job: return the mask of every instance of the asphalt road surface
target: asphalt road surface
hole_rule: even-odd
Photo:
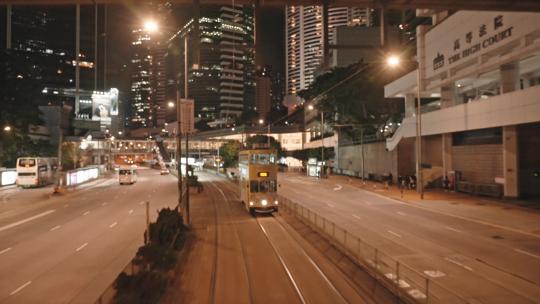
[[[138,247],[142,245],[146,218],[145,202],[149,200],[151,220],[155,219],[158,210],[166,206],[175,206],[177,194],[175,177],[168,175],[162,176],[156,170],[139,170],[139,181],[133,185],[120,186],[115,178],[91,182],[60,196],[51,196],[52,188],[24,189],[12,188],[0,191],[0,303],[93,303],[129,262],[135,254]]]
[[[346,184],[337,184],[331,180],[321,180],[293,174],[281,174],[280,179],[280,194],[315,211],[348,230],[392,257],[420,272],[431,276],[434,281],[474,303],[540,303],[540,235],[512,228],[512,225],[492,225],[488,222],[461,217],[457,217],[439,210],[435,212],[404,203]],[[519,215],[508,210],[509,220],[519,220]],[[531,217],[522,216],[524,220]]]

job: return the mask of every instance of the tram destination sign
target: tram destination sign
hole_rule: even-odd
[[[451,16],[441,24],[429,31],[426,35],[426,77],[428,78],[445,71],[450,68],[457,66],[488,52],[496,53],[498,49],[504,46],[509,42],[514,41],[538,29],[540,25],[539,18],[532,13],[482,12],[462,11]]]

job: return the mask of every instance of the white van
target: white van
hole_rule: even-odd
[[[132,184],[136,182],[137,180],[137,174],[136,169],[132,168],[120,168],[118,172],[118,180],[120,185],[125,184]]]

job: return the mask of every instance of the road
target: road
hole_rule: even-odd
[[[410,266],[419,272],[433,275],[433,280],[468,300],[478,303],[540,303],[540,235],[517,229],[510,222],[508,226],[451,214],[390,199],[376,193],[364,190],[346,183],[336,184],[335,179],[321,180],[294,174],[281,174],[280,179],[280,194],[325,216],[390,256]],[[529,220],[533,217],[540,221],[540,214],[531,211],[518,213],[507,210],[509,221]]]
[[[175,178],[169,175],[161,176],[156,170],[139,170],[139,181],[133,185],[120,186],[114,178],[95,181],[82,186],[61,196],[51,196],[52,188],[26,189],[13,188],[0,191],[0,274],[0,303],[93,303],[129,262],[135,254],[138,247],[142,245],[146,219],[144,201],[150,201],[151,219],[155,219],[157,210],[167,206],[174,206],[177,194]]]
[[[242,206],[238,198],[238,186],[221,177],[206,173],[200,173],[199,178],[203,183],[207,199],[194,196],[192,203],[193,227],[197,235],[197,241],[182,267],[178,286],[173,286],[163,303],[370,303],[360,291],[352,287],[350,281],[326,259],[297,234],[279,217],[271,216],[262,216],[252,217]]]

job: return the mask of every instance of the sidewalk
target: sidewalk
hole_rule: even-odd
[[[348,185],[368,191],[400,202],[415,207],[460,218],[474,221],[495,227],[507,229],[537,237],[540,237],[540,202],[537,203],[519,200],[502,200],[491,198],[471,195],[438,189],[427,189],[424,193],[424,199],[420,200],[420,195],[414,190],[405,190],[401,191],[396,185],[391,185],[387,189],[383,183],[368,181],[363,182],[360,178],[338,175],[331,175],[328,179],[318,180],[324,183],[330,183],[334,185]],[[292,173],[288,173],[288,175],[305,176]]]

